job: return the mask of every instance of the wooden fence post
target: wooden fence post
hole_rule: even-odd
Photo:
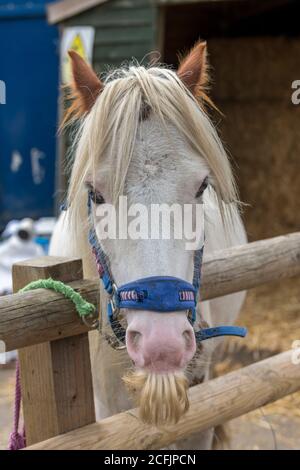
[[[25,425],[27,446],[44,440],[54,436],[94,422],[95,417],[88,333],[83,334],[23,348],[19,352],[19,358],[21,374],[22,400]],[[15,292],[33,280],[51,278],[64,282],[68,282],[83,279],[82,260],[52,257],[42,257],[18,263],[13,266],[13,288]]]

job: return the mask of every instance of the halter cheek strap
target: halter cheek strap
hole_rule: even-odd
[[[89,194],[88,203],[88,209],[90,220],[89,240],[95,259],[99,276],[108,295],[109,299],[107,306],[107,316],[112,329],[116,337],[120,343],[125,343],[126,332],[118,320],[120,309],[129,309],[153,311],[161,313],[165,313],[177,311],[187,311],[189,320],[193,326],[196,319],[196,309],[199,295],[201,280],[201,270],[204,246],[194,252],[194,267],[193,280],[192,284],[184,280],[178,278],[166,276],[158,276],[143,278],[123,285],[118,287],[113,278],[110,267],[108,258],[101,246],[96,235],[91,216],[91,197]],[[195,332],[196,341],[198,342],[215,337],[228,335],[244,337],[248,331],[244,328],[236,326],[218,326],[211,328],[203,328]]]

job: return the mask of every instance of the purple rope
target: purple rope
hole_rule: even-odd
[[[8,450],[19,450],[26,447],[25,430],[24,425],[23,428],[22,433],[19,433],[19,422],[20,418],[21,400],[21,392],[20,375],[20,371],[19,362],[17,359],[16,366],[16,373],[15,396],[14,420],[14,425],[12,433],[10,434]]]

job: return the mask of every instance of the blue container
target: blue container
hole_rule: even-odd
[[[53,206],[55,164],[59,61],[57,28],[47,24],[45,6],[47,1],[35,0],[29,2],[14,0],[11,3],[0,1],[0,75],[2,94],[1,98],[3,102],[3,81],[6,89],[6,104],[0,104],[0,231],[9,220],[27,217],[35,218],[53,215]]]

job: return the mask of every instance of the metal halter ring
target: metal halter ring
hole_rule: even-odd
[[[97,318],[93,318],[95,317],[91,314],[92,315],[85,315],[81,317],[83,322],[88,328],[93,329],[98,329],[99,327],[99,319]],[[90,322],[89,320],[90,318]]]
[[[112,286],[112,293],[110,298],[109,301],[111,307],[112,313],[112,319],[115,320],[118,318],[119,309],[116,303],[115,298],[115,294],[117,293],[117,289],[118,289],[115,283],[113,283]]]
[[[115,350],[125,350],[126,348],[126,344],[123,344],[119,342],[119,340],[112,335],[110,335],[106,333],[104,336],[105,339],[111,347]]]

